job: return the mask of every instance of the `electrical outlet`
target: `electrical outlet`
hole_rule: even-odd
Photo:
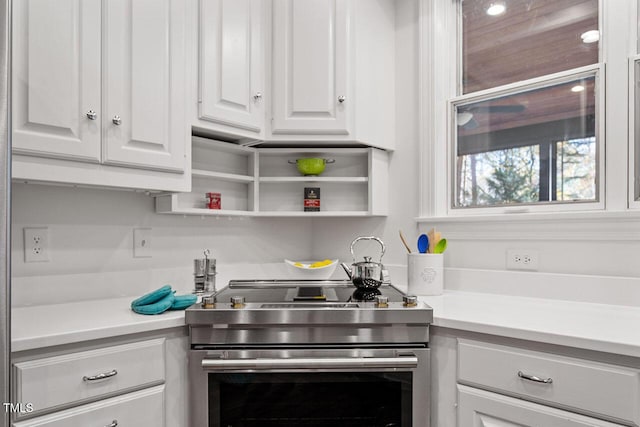
[[[24,228],[24,248],[25,262],[50,262],[48,227],[40,227],[38,228]]]
[[[529,249],[508,249],[506,257],[506,268],[510,270],[519,270],[538,271],[538,261],[539,255],[538,251]]]
[[[138,228],[133,230],[134,238],[134,246],[133,250],[135,258],[148,258],[152,257],[151,248],[151,228]]]

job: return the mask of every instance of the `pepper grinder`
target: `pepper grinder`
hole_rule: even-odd
[[[204,293],[212,293],[216,292],[216,286],[215,282],[216,278],[215,277],[217,273],[216,270],[216,259],[212,259],[207,257],[205,260],[205,270]],[[209,255],[209,250],[205,251],[205,256]]]
[[[202,294],[205,289],[205,282],[206,274],[205,276],[206,266],[206,258],[204,259],[194,259],[194,283],[195,287],[193,293],[196,294]]]

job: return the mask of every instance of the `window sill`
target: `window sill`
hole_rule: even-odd
[[[417,223],[430,227],[435,227],[446,233],[448,238],[464,240],[582,240],[615,241],[640,241],[640,211],[632,210],[618,211],[565,212],[543,213],[518,213],[483,215],[474,215],[438,217],[421,217],[415,218]]]
[[[627,210],[623,211],[591,211],[569,212],[540,212],[536,213],[526,212],[509,212],[493,214],[467,215],[456,215],[432,217],[419,217],[415,218],[416,222],[421,223],[427,222],[432,223],[472,223],[505,222],[533,222],[533,223],[566,221],[578,222],[582,221],[587,222],[605,222],[613,220],[632,221],[640,220],[640,210]]]

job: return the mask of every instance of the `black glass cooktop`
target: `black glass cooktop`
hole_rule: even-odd
[[[349,281],[328,281],[284,280],[232,280],[227,287],[220,290],[216,295],[218,301],[224,301],[237,296],[243,297],[246,303],[290,303],[338,302],[342,303],[374,300],[377,295],[387,296],[389,302],[402,302],[403,293],[392,285],[384,284],[378,288],[370,289],[358,289]]]

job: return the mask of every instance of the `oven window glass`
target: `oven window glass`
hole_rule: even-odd
[[[411,415],[412,373],[367,372],[308,373],[260,373],[208,374],[209,404],[209,426],[240,427],[258,426],[263,427],[279,426],[332,427],[338,426],[349,427],[363,426],[374,427],[411,426]]]

